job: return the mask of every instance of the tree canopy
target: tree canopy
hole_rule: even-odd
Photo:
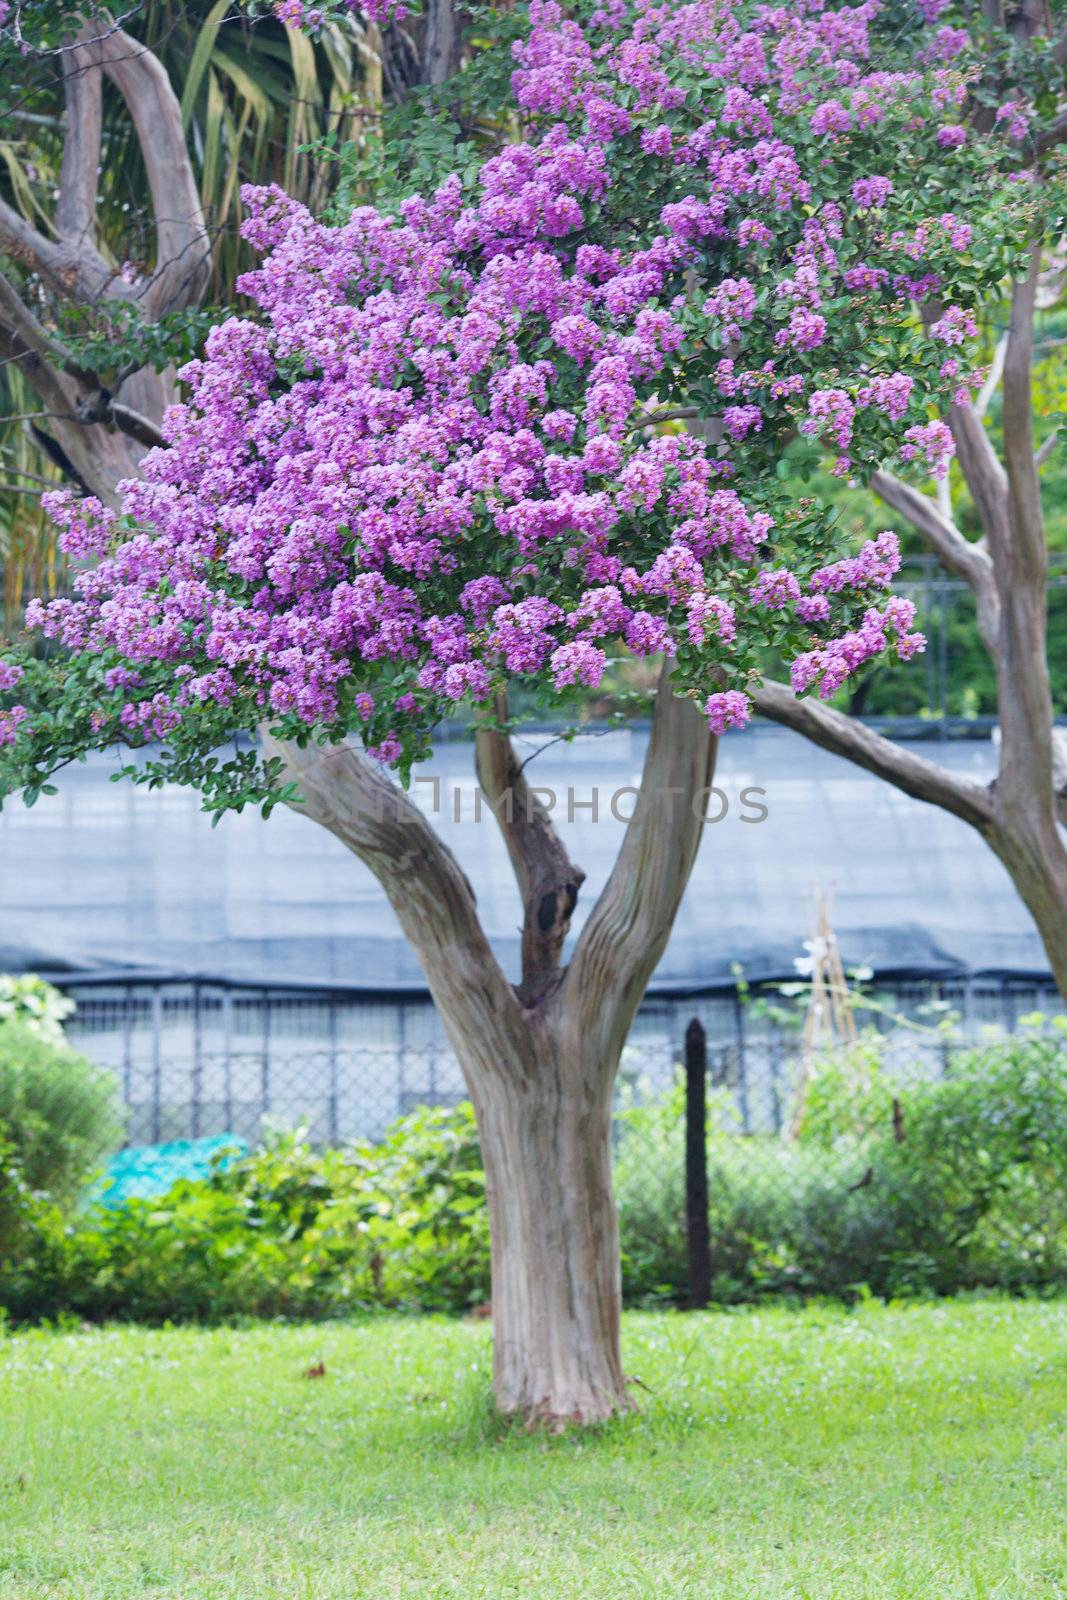
[[[991,99],[989,42],[942,19],[939,0],[776,8],[750,3],[561,5],[535,0],[514,51],[513,113],[525,136],[491,150],[431,191],[323,223],[274,185],[245,191],[245,234],[263,262],[238,282],[250,308],[213,329],[154,448],[113,505],[60,492],[46,502],[80,571],[73,597],[30,605],[28,623],[66,646],[65,659],[10,655],[0,670],[4,786],[36,791],[58,765],[92,745],[162,741],[163,753],[139,772],[197,783],[212,809],[280,798],[276,770],[246,750],[219,757],[224,740],[267,722],[281,739],[338,741],[357,730],[374,755],[406,771],[450,707],[518,681],[549,697],[600,681],[608,645],[675,660],[675,687],[701,701],[714,732],[746,722],[750,683],[768,646],[790,663],[794,690],[829,697],[866,661],[920,651],[909,601],[884,595],[900,560],[892,533],[847,554],[833,510],[783,482],[783,450],[798,433],[831,443],[838,473],[867,477],[889,456],[923,475],[943,473],[955,446],[942,415],[974,392],[975,306],[1025,258],[1059,192],[1034,166],[1046,50],[1026,57],[1030,98]],[[288,4],[286,22],[322,20]]]

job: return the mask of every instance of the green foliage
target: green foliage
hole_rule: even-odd
[[[1035,1033],[1004,1043],[954,1052],[944,1079],[902,1082],[889,1073],[875,1039],[820,1063],[807,1086],[799,1138],[740,1135],[729,1095],[713,1092],[709,1106],[709,1203],[715,1300],[729,1304],[785,1293],[807,1297],[941,1293],[975,1287],[1042,1288],[1067,1281],[1067,1053],[1062,1037]],[[74,1313],[93,1318],[212,1321],[241,1315],[316,1317],[375,1307],[463,1311],[489,1296],[489,1248],[484,1179],[472,1109],[421,1109],[396,1123],[383,1142],[315,1152],[300,1133],[274,1137],[261,1150],[216,1168],[208,1181],[177,1183],[164,1198],[94,1208],[72,1224],[30,1191],[10,1161],[0,1204],[22,1212],[17,1246],[0,1272],[0,1302],[18,1319]],[[686,1298],[683,1090],[650,1099],[629,1098],[618,1113],[615,1170],[626,1298],[633,1304]]]
[[[217,1166],[208,1181],[180,1181],[161,1199],[131,1199],[119,1208],[94,1207],[73,1226],[57,1226],[55,1216],[44,1217],[21,1257],[0,1270],[0,1303],[18,1318],[74,1311],[83,1315],[141,1320],[212,1320],[239,1315],[313,1317],[376,1305],[463,1310],[488,1296],[488,1233],[481,1166],[472,1110],[465,1105],[454,1111],[422,1109],[396,1124],[382,1144],[314,1152],[301,1132],[276,1136],[250,1156]]]
[[[13,976],[0,974],[0,1024],[10,1020],[18,1021],[49,1043],[60,1046],[64,1041],[63,1022],[75,1009],[74,1003],[46,981],[32,974]]]
[[[22,1021],[11,1019],[0,1022],[0,1142],[12,1152],[29,1189],[47,1194],[64,1205],[76,1197],[100,1160],[121,1138],[121,1124],[112,1079],[64,1044],[53,1042]]]
[[[759,1136],[739,1139],[712,1107],[708,1148],[713,1297],[727,1303],[778,1293],[850,1295],[863,1290],[889,1295],[980,1287],[1040,1288],[1067,1280],[1067,1049],[1062,1033],[1033,1034],[1002,1043],[951,1052],[946,1077],[927,1082],[893,1076],[876,1037],[822,1061],[807,1087],[799,1140]],[[685,1295],[684,1146],[679,1089],[673,1099],[625,1112],[633,1147],[623,1146],[616,1174],[627,1293],[632,1300],[675,1299]]]

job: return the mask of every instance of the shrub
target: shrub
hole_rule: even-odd
[[[75,1009],[74,1002],[63,995],[48,982],[32,974],[16,976],[0,974],[0,1023],[13,1020],[24,1024],[48,1042],[58,1045],[64,1043],[63,1022]]]
[[[48,1192],[60,1204],[72,1202],[101,1158],[121,1140],[121,1119],[112,1078],[62,1043],[45,1036],[23,1021],[10,1019],[0,1022],[0,1138],[16,1155],[24,1180],[32,1190]]]
[[[709,1208],[715,1299],[732,1303],[772,1294],[891,1295],[990,1286],[1037,1288],[1067,1279],[1067,1049],[1062,1038],[1033,1035],[951,1054],[948,1075],[934,1082],[901,1082],[888,1073],[875,1040],[821,1063],[810,1080],[799,1139],[738,1135],[729,1095],[712,1094],[709,1110]],[[422,1109],[396,1123],[382,1142],[316,1152],[299,1133],[275,1137],[249,1156],[218,1164],[208,1180],[177,1183],[164,1198],[91,1209],[73,1223],[29,1189],[16,1151],[0,1155],[0,1227],[5,1205],[20,1218],[20,1248],[0,1269],[0,1303],[19,1319],[72,1312],[91,1317],[210,1320],[236,1315],[319,1316],[372,1305],[461,1311],[489,1296],[489,1253],[484,1179],[472,1109]],[[615,1170],[626,1298],[632,1302],[683,1299],[686,1293],[683,1092],[680,1085],[647,1102],[631,1097],[618,1114]]]
[[[94,1207],[70,1227],[53,1214],[39,1230],[28,1253],[0,1273],[0,1302],[17,1318],[52,1316],[67,1310],[89,1317],[143,1320],[212,1320],[235,1315],[311,1317],[378,1305],[462,1310],[488,1296],[488,1231],[484,1202],[484,1180],[471,1108],[420,1110],[396,1124],[382,1143],[315,1152],[301,1133],[273,1136],[261,1150],[225,1164],[220,1159],[208,1181],[182,1181],[158,1199],[132,1199],[117,1208]]]
[[[792,1142],[769,1136],[737,1137],[720,1099],[709,1106],[709,1212],[715,1299],[731,1301],[782,1291],[842,1295],[866,1288],[875,1293],[947,1292],[980,1286],[1039,1287],[1067,1281],[1067,1041],[1056,1031],[950,1052],[947,1075],[935,1081],[904,1080],[888,1071],[876,1036],[820,1062],[807,1087],[800,1140]],[[683,1093],[679,1088],[657,1103],[628,1107],[616,1173],[625,1288],[631,1299],[682,1298],[686,1291]]]

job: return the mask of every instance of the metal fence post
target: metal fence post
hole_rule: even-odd
[[[705,1030],[699,1019],[693,1018],[688,1025],[685,1038],[686,1102],[686,1220],[690,1308],[707,1306],[710,1296],[711,1273],[706,1132],[707,1043]]]
[[[191,1083],[191,1137],[195,1140],[201,1136],[202,1107],[203,1091],[202,1076],[203,1072],[202,1011],[200,986],[194,982],[192,989],[192,1011],[193,1053]]]
[[[151,1117],[151,1143],[159,1143],[161,1138],[162,1058],[164,1015],[162,988],[157,984],[152,991],[152,1015],[153,1043]]]

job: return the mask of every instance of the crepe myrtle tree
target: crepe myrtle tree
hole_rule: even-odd
[[[1020,176],[1029,171],[1041,193],[1039,222],[1026,263],[996,293],[986,319],[1003,323],[991,368],[976,406],[949,405],[946,413],[960,473],[975,506],[981,535],[973,541],[956,525],[948,492],[931,499],[885,464],[867,478],[871,490],[910,525],[946,572],[964,581],[975,598],[979,637],[995,665],[1000,738],[997,773],[989,784],[978,784],[900,746],[835,708],[795,696],[786,685],[765,678],[753,691],[759,711],[883,778],[918,799],[941,806],[976,828],[1002,862],[1035,921],[1059,989],[1067,997],[1067,738],[1054,726],[1047,657],[1047,550],[1038,474],[1058,442],[1055,422],[1040,441],[1035,436],[1032,372],[1036,317],[1059,303],[1063,293],[1062,194],[1046,165],[1067,133],[1060,97],[1067,58],[1067,32],[1044,5],[1007,5],[997,2],[982,9],[991,67],[972,79],[955,138],[963,143],[1001,124],[1018,148]],[[998,387],[1002,390],[1000,450],[983,424],[983,411]],[[962,61],[971,42],[962,30],[944,30],[940,36]],[[928,324],[938,312],[934,296],[922,309]]]
[[[620,1273],[610,1165],[610,1104],[621,1047],[667,938],[699,844],[718,735],[747,721],[767,650],[790,661],[794,692],[830,695],[867,661],[920,651],[910,603],[886,593],[900,558],[891,533],[849,553],[822,506],[787,496],[781,452],[796,430],[833,441],[838,472],[943,471],[955,445],[943,413],[966,409],[975,386],[972,304],[1024,264],[1050,201],[1004,121],[962,122],[991,58],[925,5],[636,4],[532,5],[514,52],[514,142],[487,151],[477,171],[390,208],[363,207],[330,227],[275,188],[248,190],[246,235],[263,260],[242,282],[243,310],[213,330],[162,423],[163,440],[119,489],[50,499],[66,551],[80,567],[73,597],[30,605],[27,625],[55,643],[45,652],[9,649],[0,670],[3,789],[36,798],[57,768],[97,746],[152,745],[129,777],[196,785],[209,812],[288,803],[333,832],[376,873],[419,959],[472,1093],[486,1166],[492,1241],[495,1398],[502,1412],[549,1425],[600,1420],[631,1405],[619,1352]],[[598,682],[612,649],[663,660],[641,788],[618,858],[565,960],[563,954],[583,877],[526,781],[508,739],[507,690],[517,684],[549,701]],[[477,775],[506,840],[523,907],[521,975],[513,983],[487,942],[467,877],[403,788],[442,719],[464,701],[477,708]]]
[[[1029,268],[1011,284],[1006,326],[996,345],[996,368],[987,391],[1002,383],[1001,450],[983,424],[980,408],[950,406],[947,415],[962,480],[970,492],[981,532],[970,539],[955,522],[950,497],[931,498],[884,466],[869,478],[869,487],[915,530],[946,573],[964,581],[975,598],[979,638],[995,666],[999,739],[996,774],[989,783],[979,783],[896,743],[839,709],[795,696],[788,685],[766,677],[752,693],[759,712],[881,777],[913,797],[939,806],[972,825],[999,858],[1035,921],[1060,993],[1067,999],[1067,740],[1054,724],[1047,651],[1048,564],[1039,474],[1057,442],[1058,425],[1048,425],[1044,439],[1036,439],[1031,376],[1035,314],[1061,297],[1063,267],[1035,250]]]

